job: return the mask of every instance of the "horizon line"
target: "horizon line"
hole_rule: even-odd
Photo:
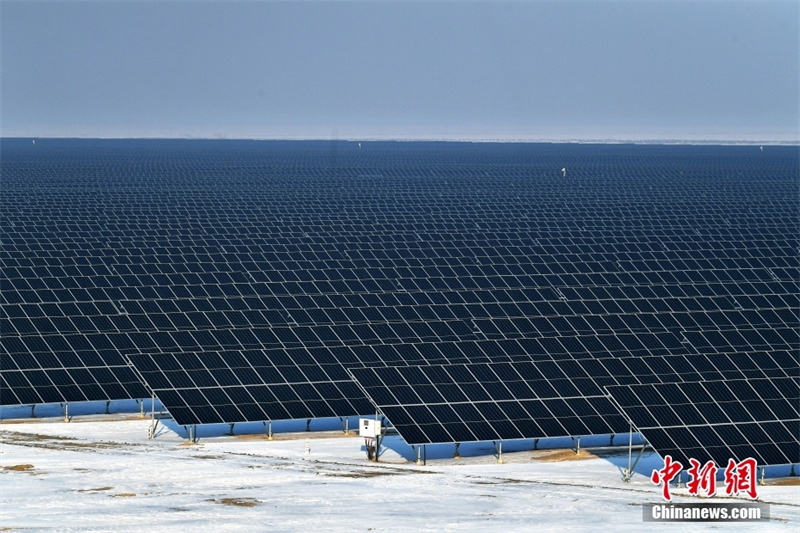
[[[800,145],[800,139],[772,139],[754,140],[750,139],[700,138],[655,137],[651,138],[579,137],[574,138],[502,137],[420,136],[402,136],[324,137],[320,136],[250,137],[245,136],[239,137],[219,135],[209,136],[104,136],[61,135],[45,136],[18,135],[6,136],[0,135],[0,140],[12,139],[51,140],[176,140],[251,141],[301,141],[318,142],[323,141],[336,142],[442,142],[465,143],[552,144],[652,144],[675,145],[774,145],[789,146]]]

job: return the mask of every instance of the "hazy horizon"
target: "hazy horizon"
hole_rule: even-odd
[[[659,1],[402,2],[78,2],[26,2],[3,0],[0,21],[3,77],[0,101],[1,137],[472,140],[523,141],[694,141],[767,143],[800,141],[800,4],[788,1],[742,2]]]

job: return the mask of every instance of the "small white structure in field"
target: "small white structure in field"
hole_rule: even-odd
[[[375,438],[381,436],[382,430],[381,420],[362,418],[364,419],[360,419],[359,426],[359,436],[367,438]]]
[[[359,420],[359,435],[364,438],[366,451],[368,460],[378,462],[380,455],[380,450],[382,439],[382,425],[380,419],[366,419],[364,418]]]

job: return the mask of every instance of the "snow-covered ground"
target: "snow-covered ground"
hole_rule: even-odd
[[[655,454],[644,455],[630,484],[623,483],[618,470],[628,462],[626,448],[602,449],[596,454],[559,449],[531,450],[531,442],[504,444],[503,463],[499,465],[490,444],[462,446],[463,459],[452,459],[453,447],[428,447],[426,466],[415,465],[413,451],[398,437],[388,437],[379,463],[367,461],[363,439],[339,431],[283,433],[268,441],[265,435],[216,436],[191,444],[163,424],[155,440],[148,439],[149,420],[134,415],[78,416],[69,424],[57,419],[8,421],[0,425],[0,531],[199,531],[438,531],[612,531],[683,530],[797,531],[800,524],[800,486],[776,484],[784,480],[772,479],[758,488],[760,501],[770,503],[771,520],[754,523],[642,523],[642,503],[662,503],[660,489],[649,481],[649,472],[664,465]],[[676,502],[699,502],[683,489],[672,488]],[[714,501],[739,502],[746,500],[724,497]]]

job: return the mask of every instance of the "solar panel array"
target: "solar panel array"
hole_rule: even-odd
[[[725,466],[731,458],[737,462],[753,457],[759,465],[795,464],[800,462],[800,381],[796,374],[793,378],[764,378],[756,379],[617,386],[607,387],[612,397],[656,451],[662,456],[669,455],[689,468],[691,457],[703,463],[710,460],[717,465]]]
[[[767,360],[786,369],[795,368],[798,345],[798,153],[793,147],[708,147],[389,143],[322,143],[176,141],[47,141],[4,140],[2,158],[2,404],[15,404],[148,396],[144,375],[179,418],[193,423],[316,413],[356,414],[367,403],[345,370],[360,367],[671,356],[703,356],[722,370]],[[221,408],[240,404],[259,409]]]
[[[628,429],[628,422],[601,390],[591,391],[580,382],[581,378],[568,378],[557,369],[559,362],[530,362],[438,365],[351,369],[351,373],[408,444],[480,441],[619,433]]]
[[[492,435],[491,438],[469,438],[465,440],[496,440],[623,433],[629,431],[629,420],[609,398],[605,387],[620,385],[691,383],[698,380],[788,379],[798,375],[797,354],[789,352],[775,352],[771,354],[758,354],[758,361],[736,354],[649,356],[618,357],[597,354],[595,358],[551,360],[473,365],[416,366],[351,369],[351,373],[367,395],[391,421],[406,441],[412,444],[460,441],[446,436]],[[737,366],[729,366],[732,360],[738,361]]]

